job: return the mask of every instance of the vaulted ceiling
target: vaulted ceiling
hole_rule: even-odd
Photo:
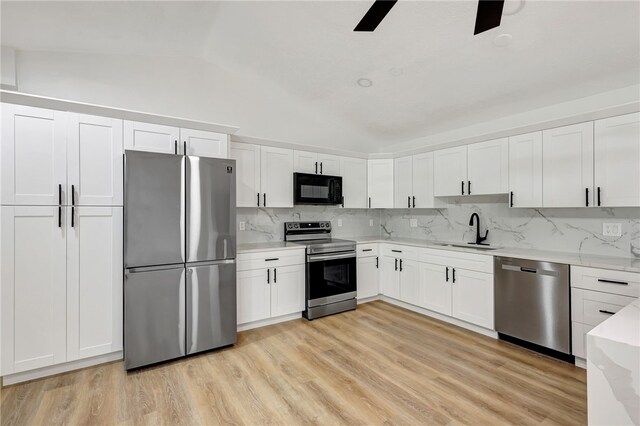
[[[77,54],[130,55],[142,61],[150,57],[182,58],[235,67],[244,78],[253,74],[279,90],[300,107],[321,114],[325,129],[315,121],[292,123],[290,117],[270,113],[276,96],[256,96],[250,101],[268,118],[273,127],[263,133],[249,116],[241,117],[241,108],[230,124],[251,129],[251,136],[262,136],[295,142],[332,145],[357,151],[382,152],[386,146],[485,120],[640,83],[640,1],[560,1],[506,0],[501,27],[473,36],[476,1],[422,1],[400,0],[374,33],[356,33],[351,30],[372,4],[368,1],[93,2],[2,2],[2,44],[24,51],[71,52]],[[360,78],[370,79],[372,86],[366,88],[356,84]]]

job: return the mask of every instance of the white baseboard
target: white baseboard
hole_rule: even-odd
[[[296,319],[302,318],[302,312],[296,313],[273,318],[270,318],[242,324],[237,327],[238,332],[244,331],[256,328],[262,327],[279,323]]]
[[[497,332],[451,317],[438,313],[419,307],[382,295],[378,297],[379,299],[386,302],[406,309],[427,316],[449,323],[492,338],[498,338]]]
[[[587,368],[587,362],[585,359],[577,357],[575,357],[575,366],[585,369]]]
[[[372,296],[367,298],[357,299],[357,305],[362,304],[378,300],[380,300],[381,295],[375,295],[377,296]]]
[[[119,351],[111,353],[68,362],[18,373],[9,374],[2,377],[2,386],[10,385],[54,375],[85,368],[105,363],[123,359],[123,351]]]

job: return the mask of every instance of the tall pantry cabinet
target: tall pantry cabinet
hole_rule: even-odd
[[[89,357],[108,354],[122,350],[122,210],[123,120],[2,103],[1,162],[2,166],[1,225],[2,238],[1,257],[2,296],[1,317],[1,375],[17,373]]]

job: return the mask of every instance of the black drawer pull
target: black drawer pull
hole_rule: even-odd
[[[267,258],[264,260],[268,262],[271,261],[276,261],[280,259],[278,258]]]
[[[403,262],[403,261],[401,258],[400,261],[399,266],[400,264],[399,269],[402,273],[403,269],[403,266],[402,268]]]
[[[274,283],[277,283],[277,268],[274,268],[274,275],[273,279]]]
[[[395,253],[403,253],[401,252],[403,251],[399,250],[392,249],[391,251]]]
[[[361,251],[365,252],[369,252],[373,250],[371,249],[364,249]]]
[[[259,208],[260,204],[260,195],[258,192],[257,197],[257,205]]]
[[[461,192],[463,196],[464,194],[464,181],[461,181]]]
[[[456,281],[456,276],[455,272],[456,272],[455,268],[452,268],[452,282],[455,283]]]
[[[587,188],[585,188],[585,197],[586,207],[589,207],[589,189]]]
[[[62,205],[62,186],[60,183],[58,186],[58,193],[59,205]]]
[[[76,207],[72,206],[71,213],[71,227],[73,228],[75,223],[74,221],[75,211],[74,213],[75,208]]]
[[[602,309],[598,311],[601,313],[602,313],[610,315],[614,315],[616,313],[606,310],[602,310]]]
[[[510,192],[510,207],[513,207],[514,205],[513,201],[514,193],[512,192]]]
[[[62,209],[59,205],[58,210],[58,227],[61,228],[62,226]]]
[[[270,269],[267,269],[267,283],[270,284]]]
[[[395,269],[397,272],[398,268],[398,260],[396,257],[395,262]]]
[[[446,267],[446,282],[450,281],[449,280],[449,267]]]
[[[628,282],[617,281],[613,280],[602,279],[598,279],[598,282],[614,284],[623,285],[628,285]]]

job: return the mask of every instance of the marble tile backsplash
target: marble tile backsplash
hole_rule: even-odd
[[[238,222],[245,221],[245,231],[238,231],[238,243],[278,241],[283,240],[283,223],[288,221],[327,220],[332,221],[334,236],[340,238],[379,235],[384,239],[393,237],[462,242],[475,239],[475,227],[469,226],[469,218],[474,211],[480,215],[482,233],[489,229],[488,241],[491,245],[628,257],[640,257],[640,208],[608,208],[512,209],[508,208],[506,196],[478,196],[448,199],[448,208],[436,209],[398,209],[376,210],[313,206],[298,206],[292,209],[238,208]],[[602,225],[606,222],[622,223],[622,237],[606,237],[602,235]],[[410,227],[410,219],[417,219],[417,227]],[[342,227],[338,226],[338,220],[342,220]]]
[[[345,209],[333,206],[297,206],[291,209],[252,208],[237,208],[237,222],[245,221],[245,231],[238,231],[238,243],[245,243],[279,241],[284,240],[284,223],[291,221],[332,221],[333,236],[339,238],[379,235],[380,231],[380,211],[365,209]],[[339,220],[343,222],[339,227]],[[370,227],[370,220],[374,221]]]

